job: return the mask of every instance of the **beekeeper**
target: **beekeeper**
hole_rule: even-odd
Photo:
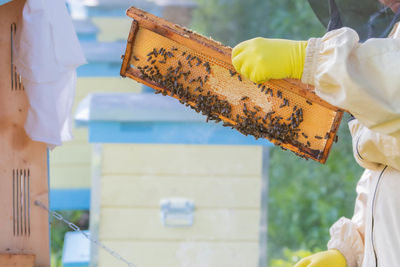
[[[398,22],[400,17],[400,0],[381,0],[384,6],[376,0],[308,0],[318,17],[330,30],[321,38],[312,38],[307,41],[296,41],[277,39],[256,38],[239,44],[233,49],[232,62],[239,73],[258,83],[271,79],[294,78],[315,86],[315,93],[328,102],[349,111],[355,118],[348,123],[353,141],[353,153],[356,160],[365,170],[357,186],[357,196],[353,218],[340,218],[330,229],[331,238],[328,244],[328,250],[310,256],[297,263],[294,267],[391,267],[400,266],[400,27]]]

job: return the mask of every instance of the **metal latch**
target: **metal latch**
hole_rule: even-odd
[[[162,199],[160,202],[161,214],[161,221],[164,227],[189,227],[193,225],[194,217],[194,201],[192,200],[181,198],[171,198],[167,199]]]

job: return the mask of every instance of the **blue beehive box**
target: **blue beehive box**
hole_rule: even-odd
[[[265,139],[260,139],[256,140],[253,136],[245,136],[236,131],[226,127],[222,127],[222,123],[217,124],[212,122],[206,123],[206,117],[201,115],[179,103],[177,100],[159,95],[145,93],[141,94],[113,93],[100,93],[89,95],[86,99],[82,101],[75,116],[75,121],[78,126],[87,126],[89,130],[89,143],[125,143],[148,144],[169,144],[222,145],[248,145],[271,146],[271,143]]]

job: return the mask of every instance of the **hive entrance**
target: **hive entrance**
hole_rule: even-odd
[[[258,85],[237,74],[230,62],[231,49],[216,42],[149,14],[135,8],[130,8],[126,14],[134,18],[121,71],[121,76],[127,76],[152,87],[159,93],[177,98],[182,103],[207,116],[207,120],[222,121],[224,126],[231,127],[246,135],[252,135],[256,138],[265,138],[285,149],[289,149],[303,157],[311,158],[320,162],[325,162],[340,122],[342,111],[321,100],[303,84],[289,80],[277,80]]]

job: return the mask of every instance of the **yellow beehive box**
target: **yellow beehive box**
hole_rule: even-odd
[[[240,267],[245,266],[252,267],[258,266],[259,256],[259,234],[262,173],[262,148],[257,146],[162,145],[134,144],[100,144],[95,146],[93,188],[91,219],[91,233],[102,242],[138,266],[167,266],[171,267],[196,266],[218,267],[223,266]],[[160,206],[160,200],[170,200],[176,198],[190,200],[194,206],[192,223],[180,222],[179,226],[166,223],[163,219],[165,214]],[[103,250],[92,246],[92,258],[100,266],[124,266],[123,262],[118,261]]]

